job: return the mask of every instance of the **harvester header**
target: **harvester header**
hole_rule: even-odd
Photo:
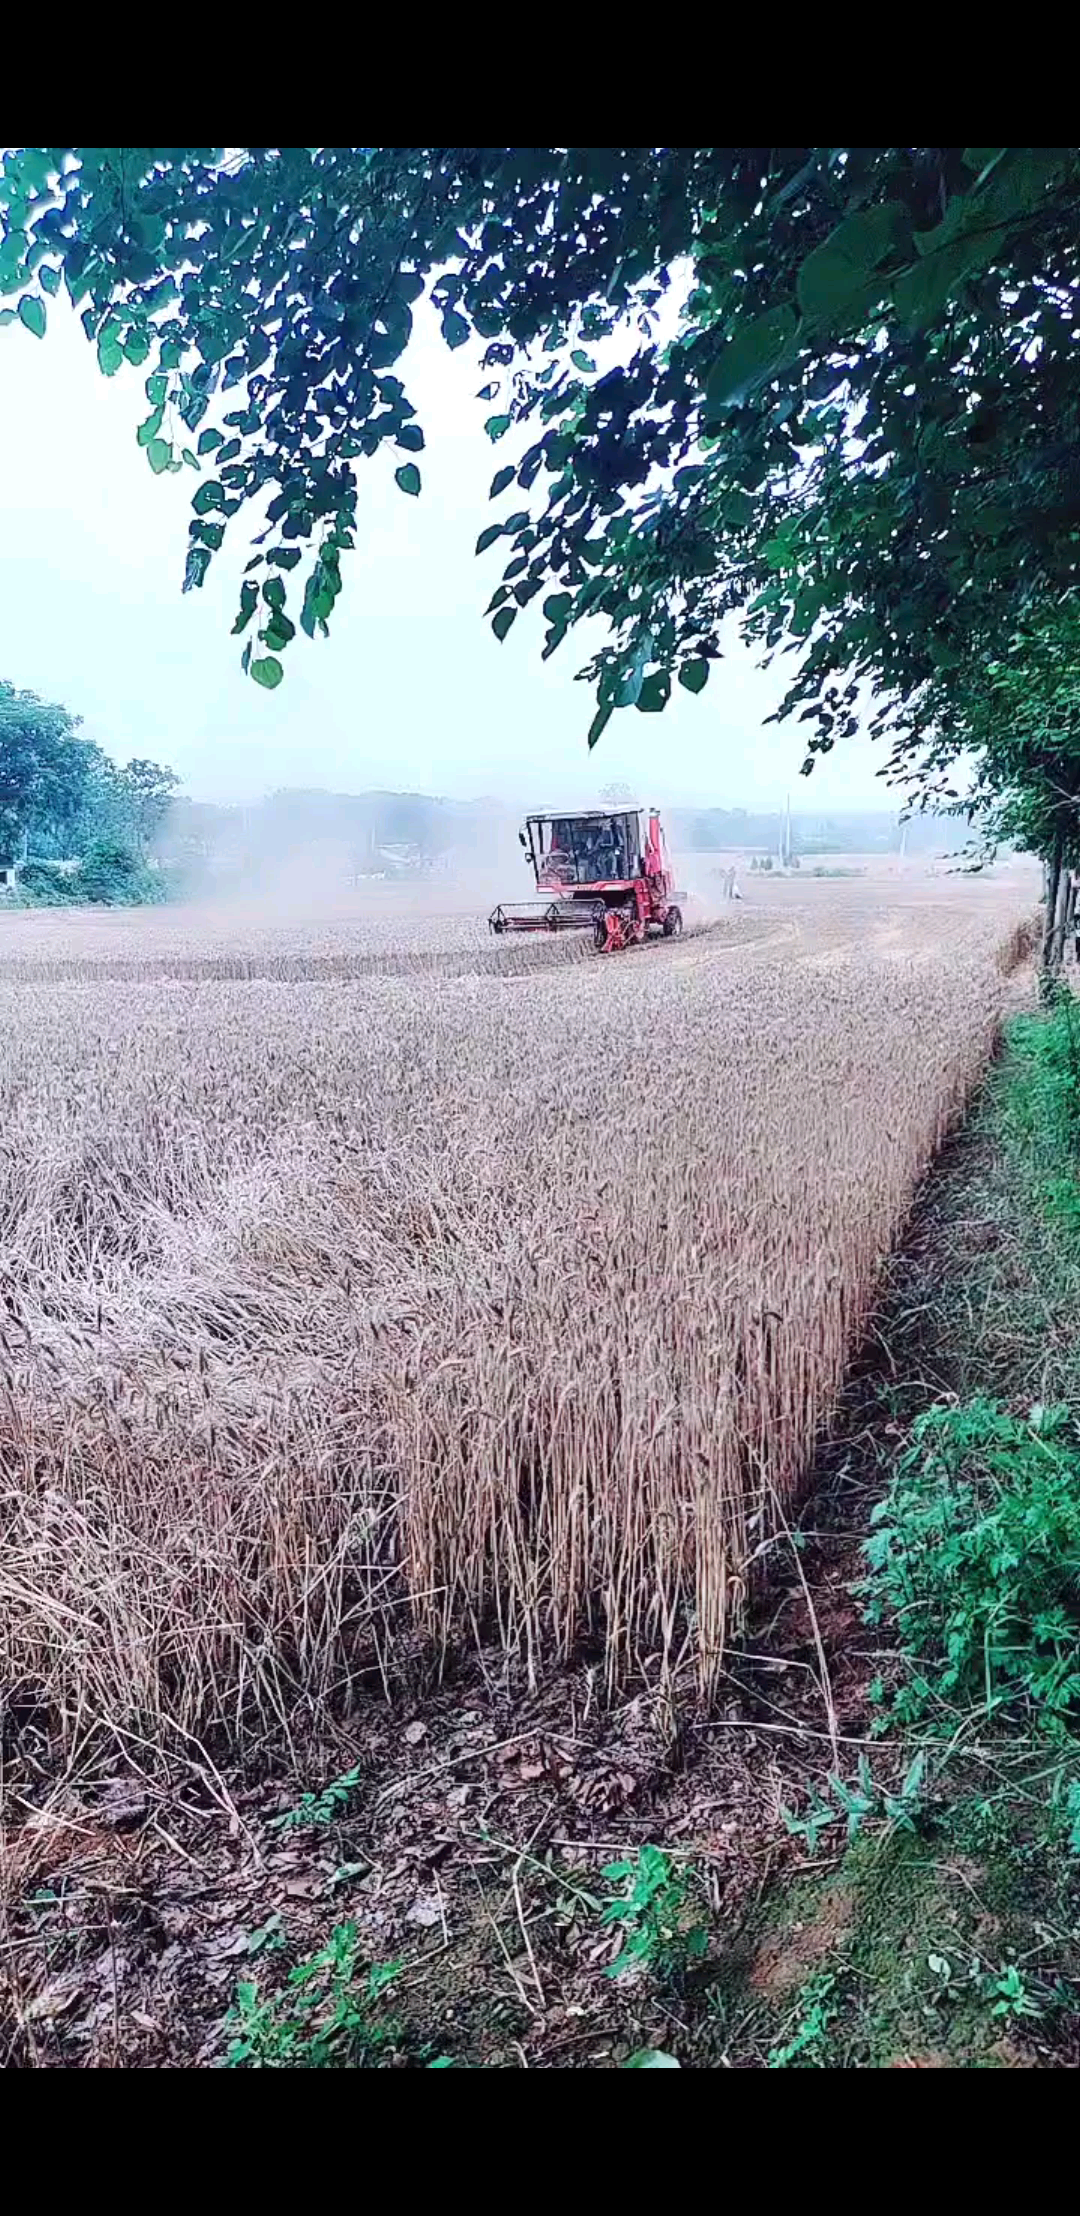
[[[658,810],[622,809],[529,816],[519,836],[532,868],[537,899],[498,905],[488,919],[494,933],[590,930],[597,951],[612,952],[654,935],[678,936],[683,929],[682,895],[676,892]]]

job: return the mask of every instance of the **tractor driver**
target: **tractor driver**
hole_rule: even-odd
[[[552,825],[551,842],[545,861],[543,874],[554,884],[565,884],[572,881],[574,873],[573,859],[566,836],[566,825],[557,822]]]
[[[594,851],[595,873],[598,880],[618,880],[626,875],[621,862],[618,839],[618,826],[608,821],[594,833]]]

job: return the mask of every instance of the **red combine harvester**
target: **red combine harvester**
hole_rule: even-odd
[[[495,907],[488,920],[493,933],[591,930],[597,951],[610,952],[644,940],[651,932],[674,938],[682,932],[683,918],[668,858],[659,813],[655,810],[619,809],[570,814],[529,816],[519,837],[532,865],[538,899]]]

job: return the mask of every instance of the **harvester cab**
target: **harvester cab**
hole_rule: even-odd
[[[652,935],[677,936],[683,931],[682,894],[676,893],[658,810],[625,809],[529,816],[519,836],[532,868],[537,899],[497,905],[488,919],[493,933],[590,931],[598,952],[616,951]]]

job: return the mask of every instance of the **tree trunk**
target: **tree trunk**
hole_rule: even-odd
[[[1056,967],[1054,958],[1057,941],[1058,910],[1063,874],[1064,832],[1060,831],[1056,834],[1053,849],[1046,865],[1045,904],[1041,965],[1041,983],[1044,989],[1052,983],[1060,966],[1060,954]]]
[[[1073,881],[1071,871],[1063,867],[1060,876],[1052,942],[1050,967],[1052,977],[1058,977],[1063,967],[1068,923],[1072,902]]]

